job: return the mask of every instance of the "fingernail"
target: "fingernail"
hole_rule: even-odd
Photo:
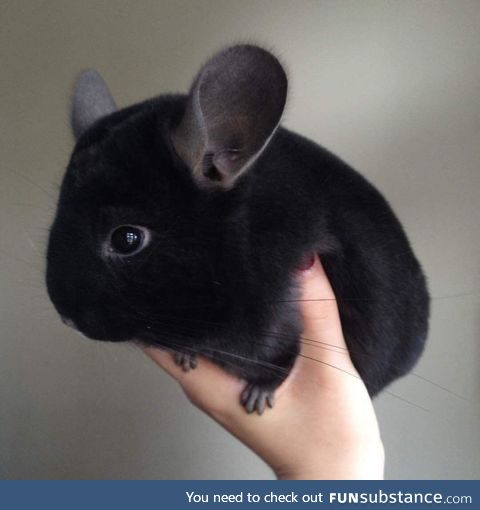
[[[314,254],[309,254],[305,256],[304,257],[298,268],[301,271],[306,271],[311,268],[314,264],[315,260],[315,258]]]

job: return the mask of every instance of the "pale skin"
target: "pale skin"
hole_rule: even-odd
[[[311,268],[297,272],[303,291],[300,306],[304,323],[300,355],[287,379],[276,391],[274,408],[266,410],[262,416],[246,413],[240,402],[240,394],[246,384],[205,359],[200,359],[197,369],[186,373],[174,362],[171,353],[144,346],[143,351],[180,384],[189,400],[240,440],[264,460],[273,470],[279,479],[383,479],[384,450],[374,409],[366,388],[352,364],[342,332],[335,296],[320,262],[317,258]]]

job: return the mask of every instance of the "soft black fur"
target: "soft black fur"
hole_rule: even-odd
[[[275,131],[276,112],[258,137],[236,168],[224,157],[225,149],[237,151],[243,147],[236,134],[222,149],[207,148],[197,161],[175,142],[201,78],[200,74],[189,95],[163,96],[107,115],[84,129],[74,151],[61,188],[58,210],[49,240],[47,279],[49,294],[59,313],[90,338],[122,342],[133,339],[189,354],[197,353],[210,358],[254,386],[273,391],[286,376],[298,351],[301,329],[294,275],[306,254],[318,252],[337,297],[344,333],[355,365],[372,395],[412,368],[423,348],[427,332],[429,300],[422,272],[399,222],[383,197],[362,176],[322,147],[281,127]],[[130,257],[106,257],[104,247],[113,228],[125,224],[146,226],[152,233],[151,242],[144,250]],[[238,70],[235,55],[229,60],[229,52],[262,51],[245,45],[221,53],[226,65]],[[207,100],[224,102],[227,119],[233,107],[218,93]],[[270,87],[278,87],[281,79],[272,78]],[[189,126],[187,136],[199,136]],[[274,132],[263,151],[259,147]],[[251,154],[259,157],[244,166]],[[240,91],[235,101],[245,100]],[[195,176],[196,163],[201,172]]]

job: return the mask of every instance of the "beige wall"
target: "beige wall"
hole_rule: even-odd
[[[434,301],[429,345],[415,372],[465,397],[465,401],[412,375],[392,386],[391,391],[430,410],[423,411],[386,393],[375,401],[387,450],[387,476],[394,478],[480,477],[480,320],[480,211],[480,3],[476,1],[223,1],[69,1],[0,1],[0,438],[0,477],[85,478],[269,478],[271,472],[254,456],[187,403],[174,383],[131,347],[106,345],[83,340],[60,323],[46,296],[43,281],[46,230],[53,214],[58,185],[72,145],[67,119],[68,96],[74,75],[83,67],[96,67],[104,74],[121,106],[162,92],[185,90],[201,62],[215,49],[235,41],[255,40],[275,49],[289,66],[291,90],[285,124],[327,146],[363,172],[387,195],[404,224],[428,276]]]

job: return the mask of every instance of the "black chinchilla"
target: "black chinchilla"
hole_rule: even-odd
[[[296,270],[312,252],[318,253],[337,297],[344,333],[354,363],[372,396],[411,368],[423,350],[428,326],[429,300],[424,277],[400,224],[385,199],[362,176],[324,148],[279,126],[287,95],[287,77],[276,57],[256,46],[237,45],[219,52],[202,67],[188,95],[164,95],[118,111],[105,83],[95,71],[87,71],[78,78],[73,99],[72,125],[77,141],[63,183],[48,246],[47,282],[49,295],[64,321],[92,339],[115,341],[133,340],[173,350],[185,370],[196,365],[196,355],[206,356],[247,382],[243,403],[248,411],[263,412],[275,389],[285,378],[299,350],[302,329],[295,278]]]

